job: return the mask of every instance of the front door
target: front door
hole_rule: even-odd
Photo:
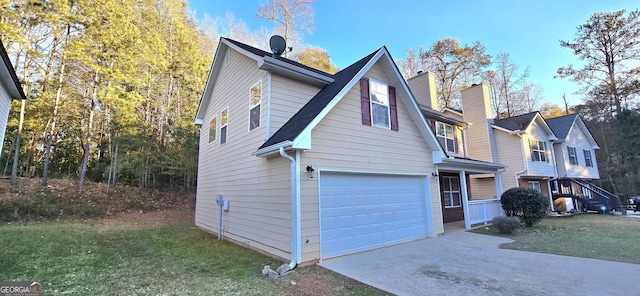
[[[443,222],[446,223],[464,220],[464,216],[462,200],[462,196],[459,175],[455,174],[446,174],[442,173],[440,179],[441,197],[441,201],[443,208]]]

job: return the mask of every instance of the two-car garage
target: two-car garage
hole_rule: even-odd
[[[321,172],[319,177],[320,201],[320,224],[321,258],[325,259],[381,247],[422,238],[433,233],[433,221],[430,206],[431,200],[428,179],[425,175],[402,175],[334,172]]]

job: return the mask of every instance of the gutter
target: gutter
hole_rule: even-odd
[[[300,221],[300,200],[299,177],[299,165],[296,164],[299,162],[300,152],[296,150],[296,158],[289,156],[285,151],[285,147],[280,147],[279,152],[281,157],[288,159],[291,163],[290,174],[291,172],[291,220],[292,224],[291,245],[291,261],[288,266],[292,269],[295,268],[301,257],[299,250],[299,238],[301,233],[299,219]]]
[[[272,72],[295,79],[300,79],[317,86],[325,86],[335,81],[333,78],[325,76],[307,69],[301,68],[288,63],[269,56],[264,56],[262,59],[258,61],[258,67],[259,69]]]

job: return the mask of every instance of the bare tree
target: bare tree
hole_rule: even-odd
[[[271,0],[265,5],[259,6],[256,16],[258,18],[267,19],[272,21],[276,27],[275,31],[283,36],[286,42],[290,46],[298,45],[302,38],[302,33],[306,32],[310,33],[314,30],[311,26],[313,22],[314,11],[311,6],[315,0]]]
[[[496,56],[495,64],[495,68],[484,73],[484,78],[490,85],[493,109],[499,117],[509,117],[528,112],[537,104],[537,99],[540,93],[534,89],[534,85],[527,84],[526,80],[529,71],[528,67],[523,71],[519,71],[518,65],[511,59],[507,53],[501,52]]]
[[[434,42],[430,49],[423,53],[421,58],[425,59],[425,63],[428,68],[423,70],[432,71],[436,77],[436,84],[439,104],[443,107],[458,107],[459,97],[460,91],[468,86],[481,76],[483,68],[491,64],[491,56],[485,53],[486,49],[480,42],[476,42],[471,45],[465,45],[461,47],[458,40],[451,38],[445,38]]]
[[[623,103],[638,97],[640,67],[637,66],[640,59],[640,10],[631,11],[625,18],[626,9],[614,12],[604,12],[594,13],[585,24],[578,26],[573,41],[560,41],[561,46],[571,49],[576,57],[585,63],[581,68],[575,68],[572,64],[559,68],[556,77],[569,78],[584,86],[582,92],[592,97],[603,97],[608,99],[610,104],[615,107],[615,113],[621,113]]]

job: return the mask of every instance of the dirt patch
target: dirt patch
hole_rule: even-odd
[[[285,295],[300,295],[304,296],[321,295],[390,295],[385,292],[366,285],[352,279],[333,272],[316,265],[297,268],[294,273],[278,279],[274,280],[276,284]]]
[[[142,212],[144,211],[126,213],[98,220],[97,219],[95,224],[106,230],[118,229],[139,228],[153,227],[163,225],[178,223],[194,222],[194,212],[191,210],[179,209],[177,210],[168,210],[148,212]]]

